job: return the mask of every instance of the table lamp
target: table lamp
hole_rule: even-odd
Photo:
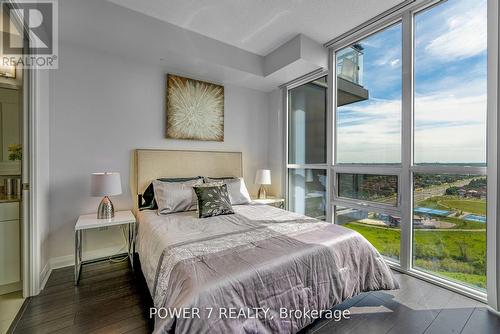
[[[118,195],[122,193],[120,173],[110,172],[105,172],[103,173],[95,173],[91,174],[91,196],[99,197],[104,196],[99,205],[97,212],[97,219],[109,219],[114,217],[114,208],[112,203],[108,196]]]
[[[270,185],[271,183],[271,171],[267,169],[258,169],[256,173],[255,180],[254,184],[260,184],[260,187],[258,191],[258,198],[261,199],[265,199],[266,197],[266,191],[264,185]]]

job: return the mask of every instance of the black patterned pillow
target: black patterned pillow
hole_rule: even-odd
[[[204,218],[221,215],[234,214],[231,204],[226,185],[225,184],[209,186],[207,184],[193,187],[198,199],[198,206],[199,218]]]

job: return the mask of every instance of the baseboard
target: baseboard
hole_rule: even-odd
[[[22,282],[20,281],[16,282],[3,285],[0,285],[0,295],[9,293],[17,291],[22,290]]]
[[[49,260],[42,270],[40,274],[40,290],[43,290],[53,270],[70,266],[74,265],[74,254],[63,256],[50,258]],[[83,256],[83,260],[90,260],[115,255],[119,253],[123,253],[124,249],[123,245],[105,248],[84,252]]]
[[[125,248],[121,245],[117,246],[105,248],[84,252],[82,257],[84,261],[89,260],[96,259],[117,254],[123,252]],[[57,269],[74,265],[75,261],[74,254],[69,255],[51,258],[49,261],[51,270]]]
[[[40,290],[43,290],[49,278],[52,271],[52,269],[50,266],[50,261],[47,261],[47,262],[42,270],[40,274],[40,280],[39,278],[40,286]]]
[[[495,315],[500,317],[500,311],[496,310],[490,306],[488,305],[487,304],[487,309],[494,314],[495,314]]]

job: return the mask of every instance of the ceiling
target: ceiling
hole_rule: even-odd
[[[266,55],[273,50],[299,33],[303,34],[322,44],[339,35],[402,2],[402,0],[140,0],[107,0],[113,3],[183,28],[260,55]]]

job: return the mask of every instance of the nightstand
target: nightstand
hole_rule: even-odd
[[[91,229],[111,227],[112,226],[122,226],[123,228],[127,228],[128,235],[128,239],[127,243],[128,249],[127,253],[132,269],[134,268],[135,238],[135,228],[136,218],[130,210],[125,211],[117,211],[112,219],[97,219],[95,214],[80,215],[75,226],[75,285],[78,285],[81,271],[82,265],[101,261],[105,261],[109,259],[109,257],[100,258],[86,261],[82,261],[82,237],[83,231]],[[126,253],[114,255],[113,257],[123,256]]]
[[[251,205],[269,205],[274,206],[278,208],[284,209],[285,200],[282,198],[268,198],[264,199],[252,199]]]

